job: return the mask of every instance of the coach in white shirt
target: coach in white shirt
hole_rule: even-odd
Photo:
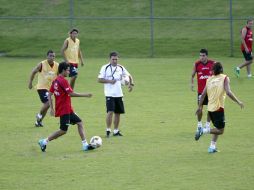
[[[132,76],[130,74],[122,65],[118,64],[118,61],[119,57],[117,52],[111,52],[109,55],[110,62],[107,64],[102,66],[100,72],[98,76],[98,82],[104,84],[104,92],[106,99],[106,106],[107,110],[106,123],[107,127],[106,132],[106,136],[109,137],[111,132],[111,128],[113,115],[114,113],[114,127],[113,136],[124,136],[119,132],[120,114],[121,114],[125,113],[123,99],[122,101],[123,94],[121,84],[122,77],[126,75],[129,76],[129,81],[128,86],[129,92],[133,90],[134,85]]]

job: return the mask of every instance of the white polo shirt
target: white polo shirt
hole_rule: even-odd
[[[123,75],[130,75],[128,71],[121,65],[117,64],[117,66],[114,66],[109,63],[107,64],[102,66],[100,72],[98,76],[98,78],[102,78],[108,80],[113,80],[113,79],[117,80],[115,84],[105,83],[104,84],[104,93],[106,97],[123,97],[123,94],[121,84],[121,80]]]

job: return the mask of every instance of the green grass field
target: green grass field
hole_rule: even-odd
[[[58,128],[58,119],[51,117],[47,115],[44,121],[45,128],[34,128],[35,115],[41,105],[36,91],[27,89],[28,78],[32,68],[42,59],[28,59],[0,58],[1,79],[0,84],[1,88],[0,137],[1,141],[0,146],[0,190],[22,189],[27,190],[42,189],[81,190],[85,189],[114,190],[172,189],[179,190],[211,190],[215,189],[224,190],[252,190],[254,183],[253,142],[253,85],[254,79],[247,79],[245,70],[243,70],[240,79],[234,77],[232,71],[234,66],[240,63],[242,59],[210,57],[223,62],[225,71],[231,79],[231,88],[245,104],[244,110],[227,98],[225,111],[227,120],[225,133],[218,141],[218,148],[222,152],[210,155],[206,152],[210,142],[210,135],[204,136],[197,142],[193,140],[196,127],[196,118],[194,114],[196,107],[196,92],[190,91],[189,83],[192,66],[196,58],[161,59],[126,59],[122,57],[120,61],[132,74],[135,80],[135,88],[133,92],[129,93],[125,90],[125,98],[126,114],[122,116],[121,127],[124,137],[105,139],[105,112],[103,86],[97,82],[97,76],[101,65],[106,63],[108,59],[87,59],[85,67],[80,69],[80,74],[76,86],[77,91],[83,91],[92,92],[94,96],[90,99],[80,98],[72,98],[75,110],[86,123],[87,138],[97,135],[103,137],[103,146],[91,152],[82,152],[80,140],[75,126],[71,127],[66,136],[49,143],[46,153],[42,153],[37,143],[39,138],[45,137]]]
[[[190,57],[196,55],[196,50],[206,46],[210,52],[223,57],[230,56],[230,24],[229,20],[230,15],[229,10],[229,0],[222,1],[218,0],[209,1],[199,0],[192,1],[182,0],[177,1],[171,0],[154,0],[154,18],[162,17],[162,19],[154,19],[154,57],[159,58],[167,58]],[[151,56],[150,35],[150,0],[121,1],[117,0],[84,0],[80,1],[74,1],[74,15],[73,26],[80,28],[80,34],[81,46],[88,58],[102,58],[107,56],[109,51],[113,49],[117,50],[130,58],[146,58]],[[0,34],[0,53],[13,57],[17,56],[22,57],[40,57],[44,56],[48,49],[53,49],[58,54],[65,38],[71,26],[69,21],[70,9],[70,0],[52,0],[38,1],[30,0],[16,1],[10,4],[9,0],[1,0],[0,15],[0,23],[1,27]],[[232,1],[233,29],[233,52],[235,57],[241,57],[241,53],[239,50],[240,36],[239,32],[246,22],[246,18],[252,18],[254,6],[252,0],[242,0],[240,1]],[[8,16],[13,17],[34,17],[34,19],[7,19]],[[212,18],[216,19],[223,18],[226,20],[192,20],[195,19],[203,19],[205,18]],[[168,20],[163,17],[174,17],[183,19]],[[123,17],[139,17],[139,19],[120,19]],[[66,19],[58,18],[65,17]]]

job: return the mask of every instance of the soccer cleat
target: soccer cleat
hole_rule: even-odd
[[[117,133],[113,133],[113,136],[123,136],[120,132],[119,130]]]
[[[201,127],[199,127],[198,130],[195,135],[195,139],[197,142],[202,135],[203,133],[203,128]]]
[[[90,144],[85,144],[87,145],[83,145],[83,150],[86,151],[87,151],[95,149],[95,147],[94,147]]]
[[[38,141],[38,143],[40,147],[42,152],[45,152],[46,148],[46,145],[43,145],[43,139],[42,139]]]
[[[199,128],[202,128],[202,124],[197,124],[196,132],[198,132]]]
[[[208,149],[208,153],[213,153],[220,152],[216,149],[218,148],[213,148],[209,147]]]
[[[110,133],[110,131],[106,131],[106,137],[109,138],[110,136],[111,131]]]
[[[36,121],[35,123],[35,127],[43,127],[43,125],[41,121]]]
[[[240,76],[240,70],[236,68],[234,68],[234,72],[237,78],[238,77]]]
[[[36,115],[36,119],[35,126],[38,127],[43,127],[42,120],[42,116],[39,114]]]

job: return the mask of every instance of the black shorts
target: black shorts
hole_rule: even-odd
[[[208,105],[208,96],[206,95],[205,97],[202,105]],[[201,94],[201,93],[198,93],[197,99],[198,105],[200,100]]]
[[[115,113],[119,113],[120,114],[125,113],[124,105],[123,102],[122,97],[106,97],[106,102],[107,112],[110,112],[111,111]]]
[[[247,53],[246,51],[242,51],[244,57],[246,61],[249,61],[253,59],[252,54],[252,52]]]
[[[70,64],[70,70],[69,77],[73,77],[78,75],[78,67],[74,66],[75,65]]]
[[[44,89],[38,89],[37,91],[39,95],[41,102],[44,103],[48,102],[48,94],[49,94],[48,90]]]
[[[210,111],[208,112],[212,122],[215,127],[219,129],[223,129],[225,126],[225,120],[224,111],[220,111],[210,112]]]
[[[60,116],[60,129],[64,131],[67,131],[70,124],[72,124],[73,125],[78,123],[82,121],[76,114],[77,113],[70,113],[72,114],[68,114]]]

